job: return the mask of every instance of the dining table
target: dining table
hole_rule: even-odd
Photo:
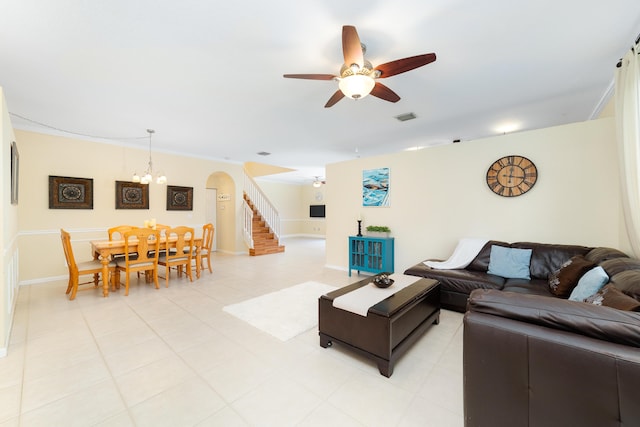
[[[103,289],[103,296],[108,298],[109,292],[109,266],[112,256],[125,253],[125,240],[94,240],[90,242],[92,251],[94,258],[100,260],[102,267]],[[200,279],[201,263],[201,250],[203,241],[203,237],[195,237],[194,239],[196,266],[196,277]],[[162,250],[166,248],[167,240],[164,236],[157,241],[149,241],[148,250]],[[137,248],[137,243],[133,240],[129,240],[129,252],[135,252]],[[169,249],[174,248],[178,237],[173,237],[168,240]]]

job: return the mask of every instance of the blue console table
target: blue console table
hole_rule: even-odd
[[[370,272],[375,274],[384,273],[394,273],[394,238],[390,237],[383,238],[360,236],[349,236],[349,277],[352,270]]]

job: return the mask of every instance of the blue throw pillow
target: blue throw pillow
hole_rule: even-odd
[[[598,266],[585,273],[579,280],[577,285],[573,290],[568,300],[579,301],[583,301],[587,298],[598,292],[610,279],[602,267]]]
[[[496,245],[492,245],[491,249],[488,273],[506,278],[514,278],[530,280],[530,262],[532,251],[531,249],[508,248]]]

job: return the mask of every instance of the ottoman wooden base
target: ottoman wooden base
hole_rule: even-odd
[[[369,309],[366,317],[333,306],[333,300],[338,297],[370,283],[371,277],[319,297],[319,327],[320,345],[325,348],[336,342],[349,348],[375,361],[381,374],[387,377],[392,376],[394,363],[432,324],[438,324],[440,311],[439,284],[435,279],[419,279],[414,283],[373,306]]]

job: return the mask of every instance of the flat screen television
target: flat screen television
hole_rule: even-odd
[[[310,218],[324,218],[325,216],[325,205],[310,205],[309,214]]]

